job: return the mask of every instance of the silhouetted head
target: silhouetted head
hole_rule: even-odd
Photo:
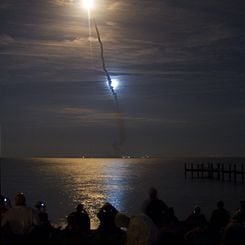
[[[157,192],[156,188],[153,188],[153,187],[149,189],[149,196],[152,200],[153,199],[157,197]]]
[[[24,193],[17,193],[15,197],[15,205],[18,206],[22,206],[26,205],[26,199]]]
[[[199,206],[195,206],[193,212],[195,215],[199,215],[201,212],[201,208]]]
[[[76,208],[77,212],[81,212],[85,209],[84,208],[83,204],[79,203]]]
[[[220,201],[218,201],[217,205],[218,209],[220,209],[224,208],[224,203],[221,199]]]
[[[98,219],[100,220],[101,224],[114,224],[115,217],[118,212],[118,211],[114,206],[109,203],[105,203],[99,211],[97,215]]]
[[[116,214],[118,212],[116,208],[111,204],[110,203],[106,203],[102,206],[101,211],[105,213]]]

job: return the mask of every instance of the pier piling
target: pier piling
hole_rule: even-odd
[[[223,183],[226,179],[227,181],[235,183],[239,182],[243,184],[244,184],[244,177],[245,173],[244,168],[244,164],[236,165],[238,164],[234,164],[228,163],[230,164],[209,162],[207,163],[189,163],[191,164],[186,163],[184,164],[185,178],[189,177],[188,176],[188,173],[190,173],[192,179],[196,178],[200,179],[198,178],[204,179],[204,178],[221,180]]]

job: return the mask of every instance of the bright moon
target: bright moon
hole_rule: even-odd
[[[88,10],[91,10],[94,6],[94,0],[82,0],[83,2],[83,7]]]
[[[111,85],[113,89],[117,89],[119,85],[119,81],[116,79],[111,79]]]

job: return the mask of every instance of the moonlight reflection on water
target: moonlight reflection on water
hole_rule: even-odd
[[[58,224],[65,224],[67,215],[76,209],[77,203],[83,203],[90,215],[92,228],[96,228],[99,222],[96,216],[99,209],[105,202],[109,202],[120,211],[130,215],[139,213],[143,202],[147,196],[147,191],[149,187],[154,186],[159,190],[159,197],[165,201],[168,205],[174,207],[177,217],[184,219],[192,210],[193,206],[198,205],[202,208],[203,212],[209,217],[218,200],[224,200],[227,209],[233,212],[239,205],[240,200],[245,199],[244,185],[238,183],[235,185],[228,182],[224,182],[205,179],[195,179],[193,180],[184,178],[184,159],[178,159],[89,159],[67,158],[38,158],[34,159],[4,159],[2,162],[2,193],[12,200],[16,193],[20,191],[25,192],[27,199],[27,204],[33,207],[39,199],[47,203],[47,209],[51,222]]]

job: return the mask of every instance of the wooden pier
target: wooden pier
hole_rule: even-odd
[[[221,182],[227,181],[235,183],[240,183],[244,184],[245,171],[244,170],[244,164],[237,164],[217,163],[185,163],[184,167],[185,169],[185,178],[189,177],[188,176],[189,172],[192,179],[196,178],[207,179],[215,179],[223,181]]]

